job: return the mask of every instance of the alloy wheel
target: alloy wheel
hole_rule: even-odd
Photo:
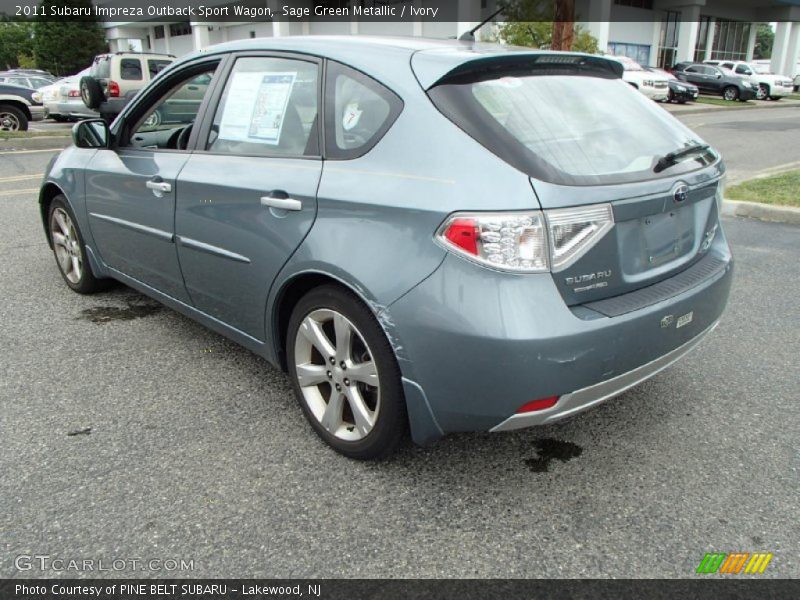
[[[66,279],[71,283],[77,285],[81,280],[83,273],[82,255],[80,245],[75,226],[67,212],[59,207],[54,210],[52,214],[50,228],[53,245],[58,265]]]
[[[738,95],[737,91],[733,87],[729,87],[724,90],[724,99],[730,101],[732,101],[736,99]]]
[[[300,324],[295,338],[295,373],[300,390],[310,412],[325,430],[338,439],[350,442],[362,440],[373,430],[380,410],[380,384],[376,365],[372,353],[363,336],[352,322],[340,313],[330,309],[318,309],[307,315]]]
[[[18,117],[13,113],[3,111],[5,112],[0,112],[0,131],[18,131],[20,128],[20,123]]]

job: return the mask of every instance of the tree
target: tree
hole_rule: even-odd
[[[95,17],[89,17],[77,19],[56,18],[50,15],[50,6],[68,7],[74,9],[92,7],[92,0],[42,0],[40,5],[43,16],[37,18],[34,29],[34,40],[33,44],[36,61],[39,67],[58,75],[74,74],[90,65],[95,55],[107,51],[107,46],[103,30]]]
[[[572,12],[572,20],[555,20],[554,0],[502,0],[499,4],[507,21],[500,26],[499,37],[508,44],[544,49],[557,49],[554,40],[554,32],[561,36],[558,42],[561,49],[598,54],[599,50],[597,39],[579,25],[574,24],[574,6]]]
[[[31,57],[33,53],[32,35],[33,29],[33,24],[29,21],[12,21],[5,18],[0,19],[0,70],[14,68],[23,66],[20,61]]]
[[[756,37],[756,41],[754,53],[754,58],[759,59],[764,59],[771,58],[775,35],[774,32],[769,24],[763,23],[758,26]]]

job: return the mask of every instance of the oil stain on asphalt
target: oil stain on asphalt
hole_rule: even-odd
[[[524,461],[531,471],[536,472],[547,472],[551,461],[555,459],[562,462],[566,462],[581,455],[583,451],[581,447],[573,443],[549,438],[533,441],[537,456]]]
[[[128,299],[126,307],[104,306],[98,306],[88,309],[83,310],[80,318],[88,320],[95,323],[105,323],[115,321],[129,321],[149,316],[161,311],[164,307],[160,304],[156,303],[149,303],[133,302]]]

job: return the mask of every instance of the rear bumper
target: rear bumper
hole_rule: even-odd
[[[540,411],[513,415],[490,430],[493,432],[508,431],[538,425],[545,425],[574,415],[615,397],[650,378],[675,363],[692,350],[718,325],[717,321],[713,325],[694,338],[668,353],[635,369],[623,374],[562,396],[552,408]]]
[[[681,101],[692,101],[697,99],[699,95],[698,90],[687,90],[683,91],[673,90],[672,93],[674,100]]]
[[[31,121],[39,121],[44,119],[46,114],[44,105],[32,105],[28,107],[29,111],[31,115]]]
[[[433,422],[441,434],[460,431],[496,431],[550,422],[584,410],[623,391],[667,367],[694,346],[719,321],[728,299],[733,273],[733,263],[724,235],[720,233],[708,253],[722,266],[690,286],[667,286],[667,296],[644,306],[644,302],[617,316],[572,310],[564,303],[551,275],[509,275],[480,267],[449,254],[437,271],[386,310],[380,318],[393,343],[404,378],[420,389],[423,400],[414,404],[427,408],[431,415],[411,415],[412,431],[416,420]],[[527,419],[515,416],[518,409],[534,399],[560,396],[558,404]]]
[[[739,89],[739,100],[750,100],[755,99],[757,95],[756,91],[750,88]]]
[[[82,101],[78,101],[68,102],[57,101],[51,102],[46,102],[45,105],[48,115],[52,116],[56,115],[65,117],[86,118],[91,118],[99,116],[97,112],[87,108]]]

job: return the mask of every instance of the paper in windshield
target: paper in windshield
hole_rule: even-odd
[[[265,73],[261,72],[239,72],[233,74],[220,125],[219,139],[276,145],[279,143],[287,107],[298,72]]]

